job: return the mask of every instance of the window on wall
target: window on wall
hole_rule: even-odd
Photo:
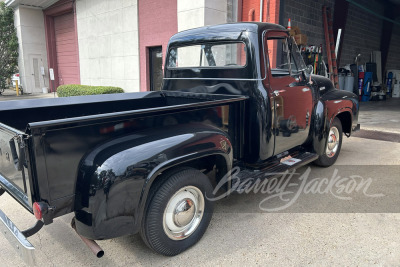
[[[149,52],[149,59],[150,89],[152,91],[157,91],[161,90],[163,77],[162,64],[163,66],[162,59],[162,46],[158,46],[156,47],[152,47],[148,48]]]

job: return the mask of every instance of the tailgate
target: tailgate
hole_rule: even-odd
[[[28,176],[28,173],[25,155],[25,146],[24,142],[25,134],[4,124],[0,123],[0,187],[6,191],[21,204],[32,213],[31,193]]]

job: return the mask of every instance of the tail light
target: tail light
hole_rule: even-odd
[[[43,218],[43,214],[46,214],[48,212],[49,208],[48,204],[43,202],[34,202],[33,205],[33,212],[37,220],[41,220]]]
[[[42,218],[42,212],[40,204],[37,202],[36,201],[33,205],[33,211],[35,216],[37,220],[41,220]]]
[[[17,74],[14,75],[17,77],[19,77],[20,76],[18,72]]]

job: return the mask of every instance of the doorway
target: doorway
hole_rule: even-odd
[[[75,1],[71,0],[62,0],[42,11],[45,16],[46,37],[48,64],[48,68],[54,70],[54,82],[50,82],[51,92],[55,91],[58,86],[64,84],[80,84],[80,76],[79,61],[78,44],[76,26],[76,18]]]
[[[157,91],[161,90],[162,83],[163,77],[162,64],[162,46],[159,46],[155,47],[149,47],[149,62],[150,84],[150,90],[153,91]]]
[[[45,87],[44,69],[42,57],[41,55],[29,55],[29,59],[31,72],[31,81],[27,82],[27,84],[29,84],[29,90],[27,90],[28,88],[23,88],[29,93],[37,92],[41,92],[43,87]]]

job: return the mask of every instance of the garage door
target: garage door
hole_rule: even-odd
[[[65,84],[79,84],[79,72],[77,44],[73,13],[71,12],[54,18],[54,23],[56,44],[57,60],[59,83],[60,85]]]

